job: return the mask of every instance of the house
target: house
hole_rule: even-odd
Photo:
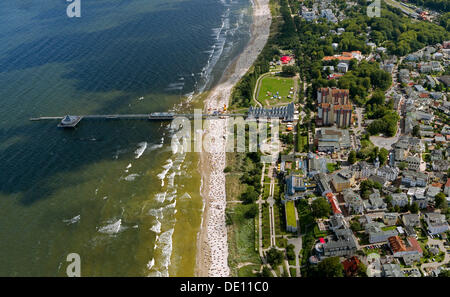
[[[352,165],[350,168],[354,173],[355,174],[355,178],[360,179],[364,179],[369,177],[377,172],[377,168],[375,166],[364,161],[361,161],[356,164]]]
[[[443,151],[440,149],[434,149],[436,150],[432,150],[430,155],[431,161],[443,160]]]
[[[374,211],[385,210],[387,206],[386,204],[381,197],[379,192],[376,188],[373,193],[369,195],[369,199],[365,201],[364,202],[365,209],[368,211]]]
[[[387,165],[383,166],[377,170],[376,175],[381,177],[391,182],[397,179],[399,173],[399,169],[396,167],[391,167]]]
[[[411,170],[418,171],[420,167],[420,161],[421,163],[420,156],[409,156],[407,157],[406,157],[405,161],[407,164],[408,169]]]
[[[290,103],[286,106],[268,108],[256,107],[250,106],[247,116],[250,119],[257,119],[262,118],[266,119],[271,118],[276,118],[280,119],[284,122],[292,122],[294,119],[294,114],[295,110],[294,103]]]
[[[342,63],[342,62],[338,64],[337,67],[338,72],[346,73],[348,70],[348,64],[346,63]]]
[[[398,213],[397,213],[391,212],[393,213],[384,213],[383,216],[383,222],[388,226],[392,226],[396,225],[398,218]]]
[[[314,179],[315,181],[317,186],[317,190],[321,195],[325,197],[327,193],[332,193],[331,188],[329,184],[329,180],[327,175],[322,173],[321,173],[314,175]]]
[[[433,235],[438,234],[440,234],[448,231],[449,229],[449,225],[447,221],[446,220],[445,215],[438,213],[426,213],[425,216],[425,220],[427,224],[428,230],[429,233]]]
[[[432,162],[432,167],[433,171],[446,171],[450,168],[450,164],[449,161],[445,160],[437,160]]]
[[[408,82],[410,77],[409,70],[407,69],[400,69],[399,74],[399,78],[401,82],[406,83]]]
[[[408,205],[408,198],[406,194],[402,192],[403,193],[395,193],[391,194],[392,200],[391,204],[395,207],[396,206],[403,207],[407,205]]]
[[[302,177],[293,175],[291,175],[286,178],[287,191],[289,195],[293,195],[297,192],[301,192],[306,191],[306,186],[304,181]]]
[[[344,266],[344,271],[346,276],[349,277],[355,276],[358,272],[359,266],[361,262],[360,261],[356,256],[352,256],[352,257],[347,259],[342,262],[343,268]]]
[[[387,241],[389,237],[395,236],[399,234],[398,233],[397,230],[393,229],[388,230],[384,230],[380,227],[380,223],[376,222],[372,222],[367,224],[366,223],[365,230],[366,232],[369,236],[369,242],[373,244],[374,243],[378,243]]]
[[[436,134],[434,140],[435,143],[445,143],[446,141],[445,136],[444,138],[442,134]]]
[[[405,276],[401,268],[398,264],[383,264],[382,266],[383,276],[386,277],[403,277]]]
[[[446,185],[445,183],[444,190],[444,195],[445,193],[448,197],[450,194],[450,178],[447,178]]]
[[[334,66],[324,66],[323,69],[323,71],[327,71],[327,68],[330,72],[328,73],[334,72],[335,69]]]
[[[348,229],[349,227],[347,222],[343,216],[342,214],[335,214],[331,216],[329,220],[329,229],[333,231],[337,230],[338,229]]]
[[[394,68],[394,64],[392,63],[385,63],[387,64],[382,64],[381,63],[380,68],[383,70],[390,73],[392,72]]]
[[[415,227],[410,226],[406,226],[405,229],[406,236],[411,237],[413,237],[417,239],[418,237],[415,229],[413,228]]]
[[[349,229],[338,229],[334,231],[335,235],[335,238],[328,240],[323,246],[324,257],[333,257],[338,256],[338,257],[354,255],[357,249],[357,244],[352,231]]]
[[[404,214],[402,217],[402,221],[405,226],[406,227],[410,226],[411,227],[419,227],[420,225],[420,218],[419,214],[414,214],[410,213],[412,214]]]
[[[425,195],[425,189],[416,189],[416,191],[413,197],[413,203],[417,203],[420,209],[424,209],[428,207],[428,199]]]
[[[304,10],[303,10],[301,15],[305,20],[309,22],[313,22],[313,21],[318,18],[317,17],[314,11]]]
[[[398,236],[394,236],[387,239],[391,250],[395,258],[403,258],[406,265],[410,265],[416,262],[420,262],[420,258],[424,255],[420,245],[416,239],[412,237],[408,237],[406,241],[404,241]]]
[[[321,152],[336,152],[340,151],[344,149],[349,149],[351,146],[351,142],[349,133],[347,129],[339,129],[335,127],[322,127],[324,128],[317,129],[315,138],[313,143],[317,146],[317,150]]]
[[[327,165],[327,160],[324,158],[314,154],[310,152],[309,154],[308,152],[308,162],[307,160],[308,168],[308,177],[312,177],[319,173],[326,173],[328,172]]]
[[[404,171],[402,174],[402,184],[406,186],[407,187],[414,187],[418,186],[421,187],[425,187],[427,184],[428,179],[428,175],[424,173],[420,172],[408,171]]]
[[[326,196],[331,206],[332,210],[335,215],[342,214],[342,212],[339,206],[339,204],[336,197],[333,193],[327,193]]]
[[[416,85],[414,86],[418,93],[419,92],[426,92],[426,89],[421,85]]]
[[[356,193],[350,189],[345,189],[342,194],[345,202],[345,205],[348,209],[350,213],[354,212],[355,213],[362,214],[364,210],[364,204],[359,194]]]
[[[443,54],[438,52],[436,54],[435,52],[432,56],[433,59],[436,60],[442,60],[443,58]]]
[[[355,177],[352,171],[345,169],[333,174],[331,177],[331,181],[333,186],[335,190],[335,192],[341,192],[345,189],[350,188],[355,182]]]
[[[373,182],[377,183],[384,187],[385,185],[386,187],[387,182],[388,181],[384,178],[380,176],[376,175],[372,175],[367,179]]]
[[[440,191],[441,193],[441,188],[439,187],[434,186],[430,186],[427,188],[426,195],[427,199],[430,200],[434,200],[434,198]]]
[[[335,23],[339,22],[338,21],[331,9],[323,9],[321,12],[321,16],[322,18],[326,18],[329,22]]]

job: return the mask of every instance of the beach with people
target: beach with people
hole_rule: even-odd
[[[201,228],[198,235],[196,269],[196,276],[226,277],[230,275],[228,264],[228,255],[227,232],[225,218],[226,200],[225,177],[224,171],[226,164],[226,155],[225,151],[227,118],[208,120],[204,122],[203,136],[204,146],[210,148],[200,153],[200,163],[199,167],[202,177],[201,193],[204,201],[204,207]],[[218,110],[228,105],[234,86],[250,68],[265,45],[269,36],[271,21],[271,15],[269,5],[269,0],[258,0],[253,2],[253,21],[251,31],[251,38],[244,50],[229,66],[220,82],[210,93],[204,103],[204,110]]]

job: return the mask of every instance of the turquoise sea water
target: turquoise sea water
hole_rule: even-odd
[[[75,130],[56,129],[56,122],[29,122],[30,117],[75,114],[146,113],[171,110],[217,83],[226,66],[242,50],[249,38],[250,2],[243,0],[82,0],[82,18],[67,18],[65,1],[6,0],[0,3],[0,276],[64,276],[69,252],[81,254],[81,275],[108,276],[130,276],[159,275],[184,276],[193,275],[195,260],[196,238],[201,219],[202,201],[199,194],[200,182],[195,154],[172,154],[170,147],[170,131],[167,123],[140,121],[117,121],[83,120]]]

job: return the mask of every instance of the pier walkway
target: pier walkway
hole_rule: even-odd
[[[230,117],[244,117],[247,115],[242,113],[226,114],[219,114],[221,113],[213,114],[180,114],[161,112],[156,112],[149,114],[122,114],[100,115],[84,115],[76,116],[72,115],[60,116],[47,116],[31,118],[30,121],[37,121],[60,120],[58,127],[68,127],[72,128],[76,126],[82,119],[95,119],[106,120],[111,119],[134,120],[140,120],[163,121],[172,120],[176,118],[183,117],[194,120],[195,116],[199,116],[203,119],[216,119]]]

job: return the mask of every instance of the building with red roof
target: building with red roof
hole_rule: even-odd
[[[344,266],[344,271],[346,276],[349,277],[355,276],[358,272],[358,268],[360,263],[361,263],[359,259],[355,256],[351,256],[353,257],[349,258],[342,262],[343,268]]]
[[[450,178],[447,178],[446,184],[445,184],[444,188],[444,192],[446,195],[450,195]]]
[[[291,61],[291,57],[289,56],[284,56],[280,59],[282,63],[283,64],[287,64]]]
[[[331,205],[333,213],[336,214],[342,214],[342,212],[339,206],[336,196],[332,193],[327,193],[326,196],[328,200]]]
[[[393,236],[388,238],[388,242],[394,257],[399,258],[403,258],[406,265],[410,265],[415,262],[418,262],[423,255],[423,252],[421,247],[417,240],[413,237],[408,237],[405,242],[398,236]]]
[[[352,120],[352,107],[351,103],[349,99],[349,89],[325,88],[319,88],[317,91],[317,98],[318,108],[317,117],[316,121],[318,125],[322,125],[327,126],[335,124],[340,128],[343,128],[351,126]]]

